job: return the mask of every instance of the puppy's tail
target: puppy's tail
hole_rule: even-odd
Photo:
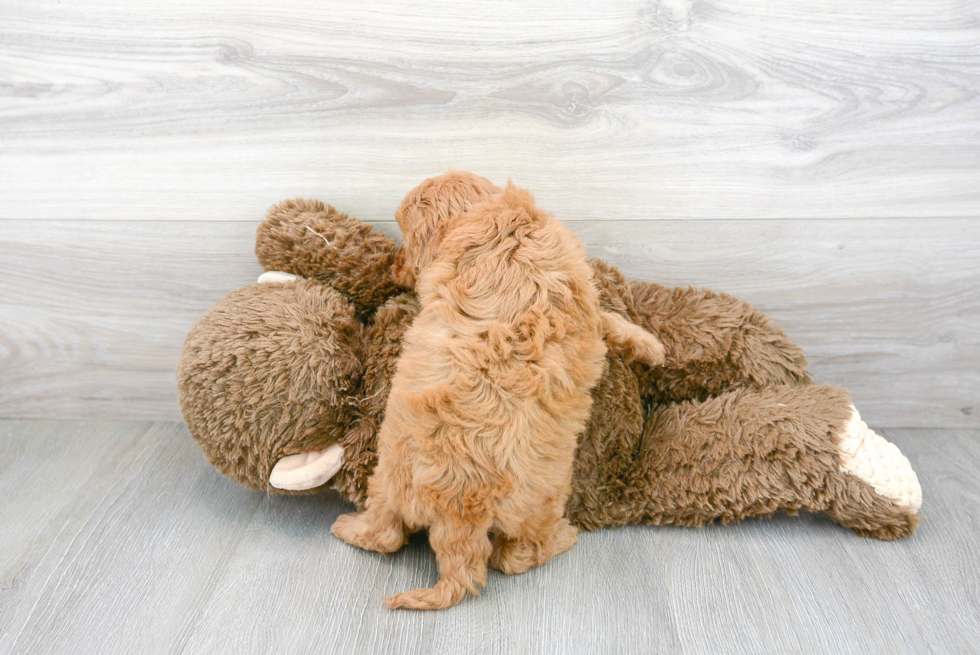
[[[638,360],[651,365],[662,365],[665,361],[665,350],[661,341],[653,334],[630,322],[618,314],[603,311],[601,315],[605,341],[610,351],[614,354],[623,354],[629,358]]]
[[[490,526],[489,522],[466,524],[461,521],[444,518],[430,525],[429,536],[430,544],[435,552],[441,578],[433,588],[424,588],[399,594],[384,600],[391,609],[401,608],[422,610],[447,608],[461,602],[468,592],[476,595],[486,583],[487,573],[487,562],[491,555],[492,548],[487,531]]]

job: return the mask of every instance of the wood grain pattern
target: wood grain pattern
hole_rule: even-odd
[[[874,426],[979,426],[980,415],[980,222],[965,219],[881,220],[738,221],[570,222],[591,253],[619,265],[627,275],[668,285],[693,285],[733,293],[764,310],[805,348],[816,381],[849,387],[864,418]],[[232,290],[253,282],[261,271],[252,253],[256,222],[0,221],[0,416],[178,419],[174,371],[183,339],[197,317]],[[388,233],[398,232],[393,224],[380,225]]]
[[[180,423],[0,421],[0,515],[6,528],[0,537],[0,653],[59,653],[146,652],[197,653],[288,652],[349,653],[673,652],[680,653],[972,652],[980,626],[980,554],[975,547],[980,518],[980,430],[890,430],[886,434],[909,456],[924,487],[923,523],[914,538],[888,543],[859,538],[821,516],[777,517],[703,529],[633,527],[583,535],[575,548],[530,573],[511,578],[493,572],[483,595],[439,613],[390,612],[380,603],[383,595],[434,582],[438,573],[424,535],[393,556],[383,557],[352,548],[329,535],[329,525],[346,507],[336,496],[270,497],[238,487],[212,470]]]
[[[0,31],[0,218],[130,220],[244,220],[282,196],[328,196],[364,218],[387,219],[401,196],[423,178],[451,167],[471,169],[501,181],[509,176],[536,191],[549,207],[568,220],[927,217],[976,217],[980,203],[980,51],[980,4],[975,0],[899,0],[885,4],[806,0],[608,0],[572,0],[555,5],[440,0],[364,3],[291,0],[274,6],[170,0],[139,4],[105,0],[97,2],[4,2]]]
[[[572,0],[552,5],[444,0],[359,3],[313,0],[260,4],[182,0],[65,2],[0,0],[0,416],[178,419],[173,370],[184,334],[207,307],[260,273],[252,252],[255,223],[269,204],[289,196],[321,197],[366,220],[387,221],[404,193],[423,178],[453,167],[523,184],[581,235],[593,255],[610,259],[632,277],[730,291],[770,314],[807,351],[816,380],[846,386],[871,425],[980,427],[980,0],[843,3],[830,0]],[[435,563],[423,537],[390,559],[359,552],[329,536],[329,523],[345,508],[335,496],[275,498],[243,490],[218,476],[177,423],[0,421],[0,653],[203,652],[615,652],[619,653],[964,652],[975,650],[980,618],[980,430],[888,430],[916,466],[925,489],[924,522],[916,537],[893,545],[858,539],[821,517],[777,518],[703,530],[629,528],[586,535],[572,552],[513,580],[493,573],[486,594],[440,614],[388,613],[380,597],[436,580]]]
[[[4,539],[15,560],[3,568],[3,625],[0,634],[0,651],[14,653],[162,652],[161,644],[179,644],[181,634],[191,628],[199,606],[207,601],[215,577],[219,575],[262,496],[235,488],[201,468],[196,448],[181,424],[45,423],[4,423],[0,449],[22,453],[0,476],[8,491],[3,510],[16,520]],[[17,529],[26,520],[38,524],[33,531]],[[85,447],[92,453],[79,459],[73,451]],[[193,507],[195,499],[210,498],[206,506]]]
[[[0,228],[0,365],[0,414],[42,417],[178,417],[174,372],[180,346],[193,322],[228,291],[254,281],[261,272],[254,255],[255,223],[231,223],[219,230],[194,222],[126,223],[6,221]]]

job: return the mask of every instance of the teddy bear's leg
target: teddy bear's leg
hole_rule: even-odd
[[[765,516],[780,510],[826,512],[833,520],[862,534],[887,539],[909,536],[914,531],[922,492],[910,464],[896,447],[868,429],[859,419],[846,390],[822,385],[735,390],[700,402],[677,403],[652,411],[648,418],[629,487],[635,495],[636,521],[663,524],[702,525],[717,520],[725,522],[752,516]]]
[[[468,592],[478,596],[481,587],[486,586],[487,562],[492,548],[487,533],[490,524],[474,524],[443,517],[429,527],[429,542],[435,553],[441,577],[433,588],[423,588],[394,595],[384,601],[391,609],[401,608],[425,610],[446,608],[461,602]]]
[[[637,315],[637,324],[660,337],[665,347],[665,364],[661,367],[650,367],[638,362],[633,365],[639,379],[641,394],[647,401],[661,404],[693,399],[700,400],[738,388],[760,388],[773,385],[801,385],[810,383],[802,350],[763,314],[746,303],[726,294],[688,288],[669,288],[650,283],[632,281],[630,285]]]

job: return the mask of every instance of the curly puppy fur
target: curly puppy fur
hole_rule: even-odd
[[[471,206],[484,201],[502,191],[487,179],[469,172],[451,172],[441,176],[428,179],[409,193],[396,212],[396,219],[403,231],[403,243],[397,254],[392,271],[392,280],[405,287],[414,289],[419,272],[438,256],[438,245],[447,227],[449,219],[468,211]],[[664,346],[653,334],[634,324],[638,316],[620,311],[620,305],[612,301],[613,295],[607,294],[603,297],[614,304],[602,316],[603,336],[609,351],[651,365],[662,365],[665,357]],[[627,284],[626,280],[616,271],[619,278],[607,282]]]
[[[437,609],[454,605],[486,583],[487,560],[507,574],[521,573],[574,546],[577,532],[564,516],[577,439],[588,421],[592,402],[590,392],[603,372],[606,351],[599,298],[584,251],[577,239],[550,215],[536,208],[530,194],[511,185],[458,215],[442,211],[459,187],[457,174],[429,180],[428,187],[446,183],[430,211],[400,212],[399,223],[406,235],[405,260],[417,278],[421,312],[405,338],[378,441],[378,466],[369,481],[366,512],[341,516],[333,526],[334,534],[355,546],[390,553],[406,543],[406,531],[428,527],[441,575],[436,587],[399,594],[385,601],[392,608]],[[491,547],[488,530],[496,535]]]
[[[403,233],[402,245],[398,251],[392,272],[394,281],[408,288],[415,288],[417,279],[422,269],[433,261],[439,243],[449,225],[450,219],[465,213],[475,204],[483,202],[502,190],[485,178],[471,173],[456,172],[428,179],[408,193],[396,212],[396,219]]]

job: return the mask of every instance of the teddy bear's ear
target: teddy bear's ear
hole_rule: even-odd
[[[256,254],[262,266],[267,270],[281,271],[325,282],[344,294],[355,306],[360,315],[370,314],[391,296],[403,290],[391,275],[398,248],[394,241],[371,227],[319,201],[297,199],[282,202],[272,207],[256,232]]]

